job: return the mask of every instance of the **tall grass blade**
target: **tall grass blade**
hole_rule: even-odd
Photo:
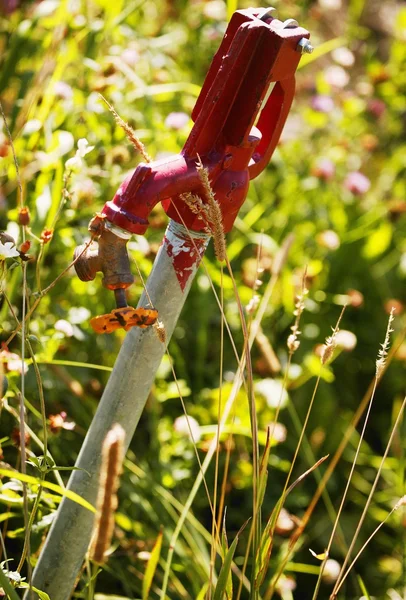
[[[0,468],[0,475],[8,477],[11,479],[16,479],[28,484],[41,486],[51,490],[62,496],[64,496],[80,505],[90,511],[94,513],[96,512],[96,508],[76,493],[50,482],[44,481],[38,478],[23,474],[16,471]]]
[[[150,590],[156,569],[159,561],[162,545],[163,532],[161,531],[158,536],[153,548],[150,558],[148,562],[143,581],[142,590],[142,600],[148,600]]]

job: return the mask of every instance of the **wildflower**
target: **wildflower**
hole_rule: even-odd
[[[358,308],[362,306],[364,302],[364,298],[363,294],[359,291],[354,289],[348,289],[346,293],[347,299],[347,303],[353,307]]]
[[[354,55],[348,48],[344,47],[333,49],[332,54],[332,58],[340,65],[344,67],[349,67],[353,65],[355,61]]]
[[[375,135],[371,134],[364,134],[366,135],[362,136],[361,141],[362,147],[366,150],[370,152],[376,149],[379,143],[379,139]]]
[[[28,240],[27,240],[21,244],[19,249],[20,253],[25,254],[29,251],[31,246],[31,242]]]
[[[140,56],[138,51],[134,48],[125,48],[121,53],[121,59],[127,64],[131,66],[134,66],[139,60]]]
[[[312,174],[321,179],[327,181],[333,178],[335,174],[335,165],[330,159],[326,158],[320,158],[316,163],[312,169]]]
[[[180,130],[188,124],[189,120],[189,115],[183,112],[172,112],[165,118],[165,123],[166,127],[176,130]]]
[[[64,334],[68,337],[72,337],[74,333],[74,330],[72,324],[66,320],[62,319],[58,320],[57,320],[54,326],[55,330],[59,331]]]
[[[288,511],[284,508],[282,508],[278,516],[276,524],[275,530],[277,534],[285,534],[291,532],[295,526],[295,523]]]
[[[335,250],[339,248],[340,244],[340,240],[337,234],[332,230],[327,230],[320,232],[317,236],[317,241],[321,246],[330,250]]]
[[[73,171],[71,172],[76,173],[80,172],[83,166],[83,162],[80,156],[76,155],[75,156],[71,158],[66,161],[65,166],[68,171]]]
[[[347,72],[341,67],[337,65],[333,65],[329,67],[324,71],[324,76],[327,83],[337,88],[344,88],[348,84],[349,80],[349,76]]]
[[[292,596],[292,591],[295,590],[297,585],[293,577],[287,576],[282,575],[276,584],[276,588],[281,597],[287,597],[287,595]]]
[[[336,341],[336,345],[346,351],[350,351],[354,349],[357,343],[357,339],[354,333],[350,331],[346,330],[341,330],[337,332]]]
[[[19,209],[18,218],[18,222],[19,224],[24,226],[29,225],[30,221],[30,213],[28,207],[22,207]]]
[[[253,314],[256,310],[258,307],[260,301],[260,297],[256,294],[255,293],[249,302],[246,307],[246,310],[247,314]]]
[[[182,415],[174,420],[174,430],[179,434],[183,436],[188,437],[196,443],[201,439],[201,433],[200,426],[197,420],[190,416]]]
[[[281,409],[287,404],[288,400],[288,395],[281,381],[276,379],[266,378],[259,381],[255,382],[255,391],[264,397],[268,406],[271,408],[277,408],[279,405]]]
[[[61,81],[57,81],[54,85],[54,92],[55,96],[60,98],[61,99],[68,100],[72,99],[73,95],[73,91],[70,85],[69,85],[65,82]]]
[[[367,111],[377,118],[379,119],[385,112],[386,110],[386,104],[382,100],[375,98],[371,99],[370,99],[367,105]]]
[[[348,175],[343,185],[351,192],[355,195],[362,195],[369,191],[371,185],[370,180],[366,176],[359,172],[352,172],[348,174]]]
[[[405,309],[404,305],[400,300],[393,298],[388,300],[387,300],[384,305],[384,309],[386,314],[391,314],[392,309],[397,316],[398,316],[403,313],[404,309]]]
[[[335,582],[338,577],[340,572],[341,566],[336,560],[329,558],[326,562],[324,566],[323,574],[323,578],[326,582],[330,584]]]
[[[17,448],[21,448],[21,433],[20,429],[16,427],[12,431],[10,436],[13,443]],[[25,445],[28,445],[30,441],[30,437],[28,433],[26,431],[24,437],[25,441]]]
[[[271,431],[272,437],[272,441],[276,443],[281,443],[285,441],[287,436],[287,431],[286,427],[282,424],[278,422],[269,425]]]
[[[66,169],[75,173],[77,173],[83,168],[83,163],[82,159],[90,152],[94,149],[94,146],[89,146],[88,141],[84,138],[80,138],[77,143],[77,150],[75,156],[69,159],[65,164]]]
[[[21,374],[22,372],[22,361],[19,355],[15,354],[16,353],[9,352],[8,348],[4,345],[0,353],[0,360],[6,367],[7,371],[11,372],[13,371],[17,372]],[[27,373],[28,369],[28,365],[24,362],[24,373]]]
[[[318,112],[327,113],[331,112],[334,108],[334,103],[333,99],[329,96],[325,95],[317,95],[312,98],[311,105],[312,109]]]
[[[0,262],[4,261],[8,258],[14,258],[19,257],[19,253],[13,242],[9,241],[8,241],[3,244],[0,240]]]
[[[390,334],[394,331],[391,327],[394,320],[394,313],[395,309],[393,307],[389,316],[389,318],[385,337],[383,345],[381,343],[381,348],[378,352],[378,358],[376,362],[376,379],[379,379],[381,376],[385,367],[386,362],[386,358],[388,354],[388,350],[390,341]]]
[[[42,232],[40,236],[41,241],[45,244],[49,243],[52,239],[53,235],[53,229],[51,229],[45,228]]]
[[[66,411],[62,411],[56,415],[49,415],[49,423],[50,429],[52,433],[57,433],[61,429],[69,430],[73,430],[76,424],[71,421],[66,421],[67,415]]]

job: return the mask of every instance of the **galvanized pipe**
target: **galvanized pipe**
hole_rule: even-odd
[[[115,423],[119,423],[126,431],[126,449],[132,439],[166,347],[159,339],[153,328],[143,329],[133,328],[127,334],[75,465],[84,470],[72,472],[68,487],[94,505],[96,501],[99,479],[100,460],[102,443],[107,433]],[[52,600],[69,600],[91,539],[94,515],[73,501],[63,498],[33,574],[33,586],[48,594]],[[164,324],[168,343],[172,334],[199,264],[211,236],[205,233],[189,232],[182,226],[171,220],[146,285],[148,294],[159,313],[159,318]],[[148,298],[144,291],[138,306],[148,306]]]

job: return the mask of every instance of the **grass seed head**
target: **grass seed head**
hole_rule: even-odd
[[[394,331],[391,326],[394,320],[394,313],[395,309],[392,307],[389,317],[388,322],[385,339],[378,352],[378,357],[376,361],[376,379],[379,379],[382,375],[385,367],[386,361],[387,356],[390,343],[390,334]]]
[[[128,139],[136,150],[141,154],[145,162],[148,163],[152,160],[147,151],[144,145],[138,137],[132,127],[120,117],[112,105],[100,94],[100,96],[107,106],[109,110],[112,114],[117,124],[122,128],[126,135]]]

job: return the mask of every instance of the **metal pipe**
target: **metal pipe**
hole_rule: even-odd
[[[126,450],[130,443],[149,394],[158,368],[167,346],[160,341],[153,328],[144,329],[132,328],[127,334],[75,465],[84,470],[72,472],[68,487],[94,505],[97,498],[102,443],[107,433],[115,423],[119,423],[126,431]],[[91,539],[94,515],[73,501],[63,498],[33,574],[33,585],[48,594],[52,600],[69,600]],[[146,286],[152,302],[159,312],[159,319],[164,323],[168,343],[176,324],[199,264],[210,238],[208,234],[187,231],[183,226],[170,220],[165,236]],[[144,293],[138,306],[147,306],[149,297]]]

